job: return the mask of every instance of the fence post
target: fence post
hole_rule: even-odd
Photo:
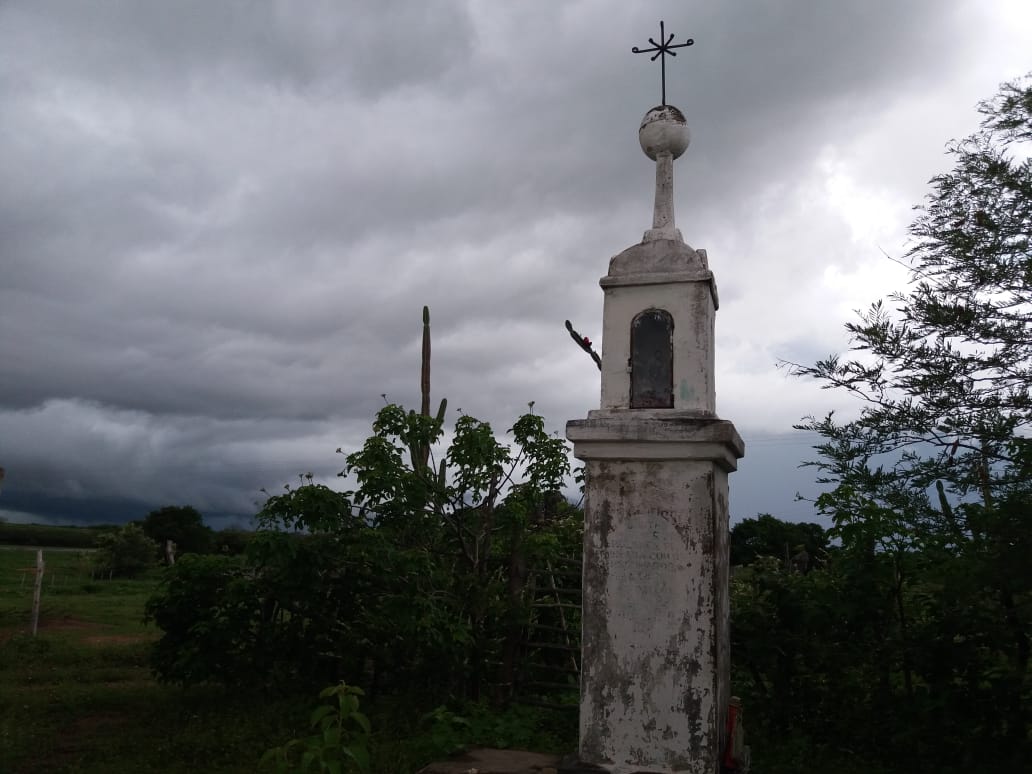
[[[44,570],[43,550],[37,550],[36,574],[34,590],[32,614],[32,634],[34,638],[37,634],[41,594]]]

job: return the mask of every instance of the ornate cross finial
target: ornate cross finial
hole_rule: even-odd
[[[674,38],[674,34],[672,32],[667,39],[664,27],[664,23],[661,19],[660,24],[661,32],[660,37],[661,42],[657,43],[653,38],[648,38],[653,48],[640,49],[637,47],[632,47],[632,53],[647,53],[656,52],[650,59],[655,62],[656,58],[660,58],[661,64],[662,96],[662,105],[666,106],[665,93],[665,56],[668,54],[672,56],[676,56],[676,52],[671,49],[685,47],[694,45],[694,40],[689,38],[685,43],[673,45],[670,44]]]

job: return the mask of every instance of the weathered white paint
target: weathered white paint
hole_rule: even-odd
[[[651,108],[643,118],[639,128],[639,142],[644,153],[654,162],[661,153],[670,153],[674,159],[680,157],[690,145],[690,132],[683,114],[679,109],[671,105],[664,105]]]
[[[695,250],[679,240],[659,240],[639,243],[611,259],[609,274],[599,281],[604,291],[602,358],[602,409],[630,408],[630,330],[634,317],[648,308],[665,309],[674,319],[674,409],[698,411],[711,416],[715,415],[714,359],[714,325],[718,299],[713,275],[708,266],[705,250]]]
[[[651,241],[659,239],[666,239],[684,241],[680,231],[676,228],[673,203],[673,157],[668,151],[658,155],[656,162],[656,191],[654,208],[653,227],[644,234],[643,241]]]
[[[600,283],[604,292],[601,408],[567,424],[567,437],[574,442],[574,454],[585,463],[584,594],[579,756],[583,771],[718,774],[729,696],[728,555],[728,476],[744,453],[744,444],[731,423],[716,418],[714,379],[714,323],[719,301],[706,253],[686,245],[674,225],[671,162],[688,147],[689,136],[680,111],[669,107],[648,112],[639,133],[642,149],[657,162],[657,188],[653,227],[641,242],[614,257]],[[650,309],[663,309],[672,316],[673,408],[631,409],[631,331],[634,318]]]
[[[586,462],[583,639],[579,759],[610,772],[718,773],[729,694],[727,519],[727,476],[744,452],[743,443],[731,423],[686,412],[659,409],[650,411],[592,411],[588,419],[567,423],[567,435],[575,443],[575,455]]]

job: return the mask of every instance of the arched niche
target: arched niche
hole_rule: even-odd
[[[661,309],[648,309],[638,314],[631,323],[630,363],[631,373],[630,408],[673,408],[674,403],[673,388],[673,319],[669,312]]]

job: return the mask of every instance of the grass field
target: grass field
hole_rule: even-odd
[[[184,688],[157,683],[149,666],[149,652],[162,632],[143,621],[145,605],[159,585],[164,571],[158,567],[136,580],[93,578],[91,551],[102,529],[0,524],[0,774],[183,772],[251,774],[266,750],[312,734],[308,721],[317,700],[318,687],[299,687],[296,696],[272,696],[257,689],[242,693],[215,686]],[[467,746],[512,747],[557,753],[574,748],[577,714],[515,705],[505,709],[467,702],[450,702],[448,707],[425,704],[426,696],[384,695],[361,702],[374,730],[368,741],[372,774],[410,774]],[[44,545],[45,572],[37,637],[31,636],[31,615],[37,546]],[[243,549],[250,533],[219,533],[219,541],[233,554]]]
[[[230,694],[219,688],[185,690],[156,683],[147,664],[149,644],[158,637],[158,631],[142,622],[144,604],[159,580],[159,571],[136,581],[90,579],[89,554],[83,551],[50,549],[43,552],[46,564],[38,636],[29,634],[36,551],[18,547],[0,547],[0,774],[39,772],[92,772],[108,774],[135,772],[255,772],[258,758],[265,749],[300,734],[311,700],[255,698]]]
[[[38,636],[30,636],[36,549],[0,545],[0,774],[60,772],[106,774],[149,772],[253,773],[264,750],[310,733],[306,723],[317,700],[314,693],[278,698],[254,692],[246,695],[215,687],[185,689],[158,684],[148,667],[148,650],[161,633],[143,620],[145,603],[161,580],[159,568],[139,580],[91,579],[89,552],[73,549],[44,549],[46,563]],[[403,697],[385,697],[366,709],[374,725],[370,744],[374,774],[408,774],[462,746],[511,746],[557,752],[572,746],[576,715],[516,707],[501,713],[482,706],[465,707],[460,727],[436,710],[437,722],[427,722],[427,711]]]

